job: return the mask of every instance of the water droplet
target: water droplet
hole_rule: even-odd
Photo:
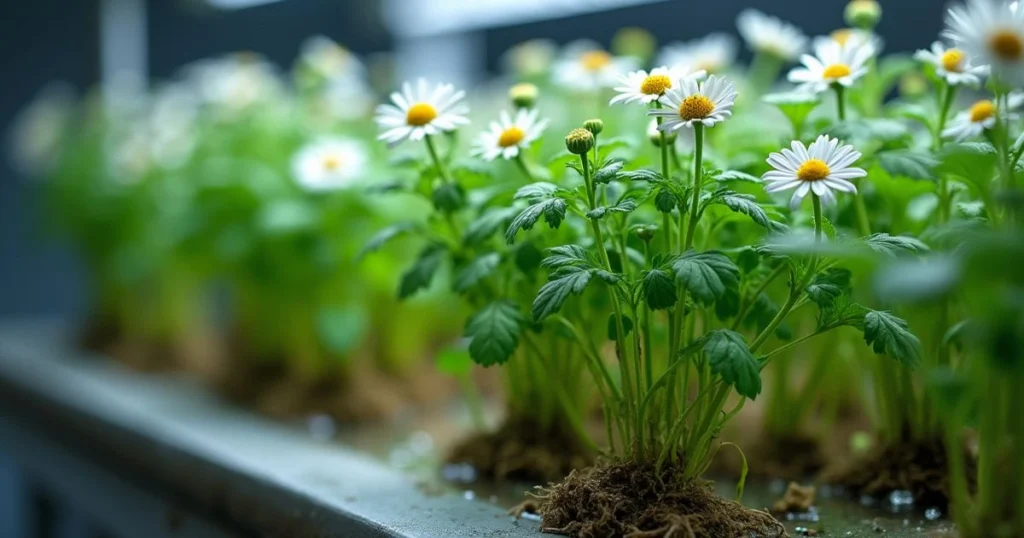
[[[530,512],[525,512],[520,515],[521,519],[538,522],[541,520],[541,515]]]
[[[934,521],[938,519],[943,515],[940,509],[934,507],[928,508],[925,512],[925,518],[930,521]]]
[[[904,490],[895,490],[889,494],[889,502],[895,510],[905,507],[913,506],[914,501],[912,492]]]
[[[463,498],[467,500],[474,500],[475,498],[475,493],[471,490],[467,490],[463,492]]]

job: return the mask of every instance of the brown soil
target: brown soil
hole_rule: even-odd
[[[448,457],[449,463],[467,463],[473,466],[482,478],[498,481],[509,480],[520,480],[544,483],[562,480],[575,469],[582,469],[593,463],[595,456],[572,435],[567,433],[567,428],[551,428],[546,431],[529,418],[518,418],[510,417],[494,432],[475,434],[454,447]]]
[[[538,494],[542,532],[586,538],[621,536],[628,538],[716,538],[783,537],[787,535],[783,526],[767,512],[750,509],[738,503],[721,498],[714,493],[710,482],[699,480],[683,481],[676,469],[665,469],[659,477],[652,466],[629,462],[601,464],[584,471],[574,471],[565,480]]]
[[[825,469],[819,478],[823,482],[843,486],[853,495],[885,496],[896,490],[911,491],[917,505],[928,507],[938,507],[944,510],[948,508],[950,493],[947,453],[944,443],[940,439],[926,442],[907,442],[886,446],[878,446],[861,458],[837,464]],[[967,464],[967,478],[973,489],[977,476],[975,459],[965,447],[965,460]]]

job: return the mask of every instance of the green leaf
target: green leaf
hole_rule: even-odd
[[[721,182],[731,182],[731,181],[761,184],[762,180],[758,177],[754,175],[740,171],[734,170],[728,170],[715,175],[714,179]]]
[[[558,228],[565,215],[566,207],[566,202],[559,198],[551,198],[539,202],[526,208],[515,217],[509,226],[505,234],[505,238],[508,244],[514,243],[517,233],[521,230],[530,230],[542,216],[552,229]]]
[[[677,258],[672,265],[678,280],[693,295],[694,299],[704,304],[711,304],[725,293],[727,287],[737,287],[739,279],[739,270],[730,258],[717,251],[697,252],[691,250]]]
[[[543,252],[532,242],[527,241],[523,243],[515,250],[514,259],[515,266],[528,275],[532,275],[537,268],[539,268],[544,258]]]
[[[436,369],[443,374],[458,378],[464,378],[469,375],[472,369],[473,361],[467,349],[449,348],[440,352],[437,358],[436,365]]]
[[[500,263],[501,259],[500,253],[492,252],[480,256],[471,261],[470,263],[457,272],[454,278],[453,286],[453,290],[460,293],[465,292],[492,274]]]
[[[432,194],[432,201],[435,208],[444,213],[451,213],[461,208],[465,205],[465,194],[460,185],[453,183],[442,183],[435,188]]]
[[[679,198],[671,191],[664,189],[660,189],[655,196],[655,206],[658,211],[662,213],[670,213],[678,206]]]
[[[623,162],[618,160],[613,160],[608,162],[602,167],[594,173],[592,180],[596,184],[606,184],[616,179],[623,166]]]
[[[637,206],[636,202],[630,198],[620,201],[617,205],[609,207],[598,207],[590,211],[586,214],[587,218],[598,220],[603,218],[607,213],[622,213],[627,214],[635,210]]]
[[[617,340],[617,332],[618,334],[616,319],[614,313],[611,313],[607,321],[607,336],[609,340]],[[622,316],[623,329],[627,337],[634,327],[632,319],[627,316]]]
[[[550,197],[561,188],[551,182],[537,182],[526,185],[518,189],[514,196],[514,199],[528,199],[543,198]]]
[[[739,253],[737,257],[738,265],[744,273],[752,273],[760,264],[760,256],[756,249],[749,247],[744,247]]]
[[[886,311],[869,311],[864,317],[864,334],[865,342],[878,354],[886,354],[910,368],[914,368],[920,363],[922,351],[919,339],[909,331],[907,322]]]
[[[434,275],[441,264],[447,251],[443,245],[437,244],[430,244],[422,251],[413,266],[404,273],[401,278],[398,295],[399,299],[408,298],[420,290],[429,287]]]
[[[841,268],[831,268],[826,271],[815,276],[814,280],[806,287],[806,293],[811,300],[821,308],[827,308],[833,306],[837,299],[848,292],[850,288],[851,273],[849,270]]]
[[[363,309],[359,305],[344,307],[328,307],[320,309],[316,318],[316,326],[319,339],[327,350],[336,355],[343,355],[351,351],[360,344],[368,328],[367,317]]]
[[[490,208],[469,224],[463,236],[463,243],[467,246],[476,246],[488,240],[497,230],[503,226],[519,212],[519,209],[514,207],[499,207],[497,208]]]
[[[578,295],[586,288],[590,281],[592,276],[591,270],[572,267],[568,267],[555,274],[553,279],[545,284],[539,291],[532,305],[532,315],[535,321],[540,321],[560,310],[565,302],[571,294]]]
[[[554,247],[548,250],[549,256],[541,262],[542,267],[553,269],[569,266],[578,266],[582,265],[589,266],[593,263],[586,249],[581,246],[573,244]]]
[[[815,94],[807,92],[790,92],[786,93],[781,93],[771,94],[764,96],[763,100],[767,103],[775,105],[789,120],[794,128],[794,130],[802,126],[809,115],[820,103],[820,98]]]
[[[359,252],[356,257],[357,262],[368,254],[378,250],[391,240],[396,238],[410,231],[417,229],[419,224],[411,222],[401,222],[387,227],[374,234]]]
[[[869,310],[861,305],[850,301],[849,295],[844,293],[836,297],[828,306],[820,307],[819,314],[817,320],[817,327],[819,331],[829,330],[843,326],[851,326],[859,329],[863,329],[864,319],[866,314]]]
[[[720,375],[725,382],[733,386],[739,394],[753,400],[760,394],[762,387],[760,376],[760,365],[751,352],[742,335],[733,331],[725,330],[717,330],[707,334],[703,350],[713,374]]]
[[[936,172],[945,175],[953,175],[976,183],[985,183],[993,177],[998,160],[998,153],[994,146],[988,143],[960,143],[960,144],[946,144],[939,156],[939,165]]]
[[[894,257],[907,254],[922,254],[929,251],[929,247],[919,240],[913,237],[907,236],[892,236],[886,233],[877,233],[868,237],[865,241],[868,247],[873,251],[879,254]]]
[[[626,180],[635,181],[645,181],[656,184],[665,182],[665,180],[661,174],[655,171],[647,169],[639,169],[637,170],[627,171],[619,173],[619,177]]]
[[[755,197],[750,194],[742,194],[731,191],[727,191],[713,196],[709,203],[725,205],[731,210],[735,212],[747,215],[757,224],[770,230],[772,222],[765,211],[756,201]]]
[[[838,233],[835,227],[831,221],[826,217],[822,216],[822,230],[824,234],[827,239],[834,242],[838,238]]]
[[[507,362],[514,352],[518,345],[524,321],[516,305],[510,301],[503,300],[491,303],[484,307],[470,318],[466,325],[465,336],[471,339],[469,346],[469,354],[474,362],[486,367]]]
[[[643,293],[648,306],[651,310],[658,310],[667,309],[673,307],[678,300],[675,281],[669,273],[661,269],[653,269],[643,274],[642,287]]]
[[[940,163],[928,152],[912,150],[895,150],[878,153],[877,158],[881,167],[891,175],[897,177],[902,177],[919,180],[935,180],[934,168]]]

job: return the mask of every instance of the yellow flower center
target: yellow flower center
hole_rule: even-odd
[[[517,145],[519,143],[525,138],[525,132],[517,126],[513,126],[504,130],[501,134],[497,142],[500,147],[505,148]]]
[[[980,123],[994,116],[996,112],[996,106],[991,100],[982,100],[974,104],[969,110],[970,120],[975,123]]]
[[[946,71],[956,73],[962,71],[961,65],[965,57],[965,53],[959,49],[951,48],[944,53],[941,58],[941,64]]]
[[[407,124],[411,126],[425,126],[438,117],[438,113],[435,107],[427,103],[415,103],[407,110]]]
[[[797,171],[797,176],[800,180],[807,181],[818,181],[824,179],[830,175],[831,171],[830,167],[822,160],[813,158],[806,161]]]
[[[708,117],[715,109],[715,105],[707,97],[698,94],[686,97],[679,106],[679,115],[681,119],[686,120],[703,119]]]
[[[600,50],[584,52],[580,58],[580,62],[585,69],[592,72],[597,71],[607,66],[611,61],[611,57],[608,52]]]
[[[663,95],[668,89],[672,88],[672,82],[669,76],[665,75],[649,75],[642,83],[640,88],[641,92],[647,95]]]
[[[834,80],[850,75],[852,71],[848,65],[839,63],[841,64],[833,64],[826,67],[823,73],[823,77],[827,79]]]
[[[854,32],[851,28],[844,28],[842,29],[837,29],[831,33],[831,38],[840,45],[845,46],[852,36],[853,36]]]
[[[341,159],[334,155],[330,155],[325,157],[322,164],[325,170],[333,172],[339,169],[341,165]]]
[[[1014,32],[1007,30],[1001,30],[994,33],[989,39],[989,47],[996,57],[1004,61],[1018,61],[1024,53],[1024,43],[1019,35]]]

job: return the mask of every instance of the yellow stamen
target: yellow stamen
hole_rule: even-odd
[[[823,73],[823,77],[827,79],[834,80],[850,75],[852,71],[848,65],[844,64],[833,64],[826,67]]]
[[[962,63],[965,57],[965,53],[959,49],[951,48],[944,53],[941,58],[941,63],[943,67],[947,72],[958,73],[962,71]]]
[[[991,100],[982,100],[974,104],[969,110],[970,120],[975,123],[980,123],[993,117],[996,112],[996,106]]]
[[[505,148],[517,145],[519,143],[525,138],[525,132],[518,127],[513,126],[504,130],[501,134],[497,142],[500,147]]]
[[[640,88],[641,92],[647,95],[663,95],[667,90],[672,88],[672,82],[669,76],[665,75],[649,75],[642,83]]]
[[[854,34],[854,30],[847,28],[837,29],[831,33],[831,38],[836,42],[842,46],[845,46]]]
[[[831,174],[831,169],[823,160],[813,158],[808,160],[798,169],[797,174],[798,179],[805,181],[816,181],[823,180]]]
[[[408,108],[407,115],[407,124],[411,126],[425,126],[438,117],[438,113],[435,107],[427,103],[417,103]]]
[[[324,158],[323,162],[323,166],[325,170],[331,171],[335,171],[340,168],[341,164],[341,160],[336,156],[332,155]]]
[[[708,117],[715,109],[715,105],[707,97],[698,94],[686,97],[679,106],[679,115],[681,119],[686,120],[703,119]]]
[[[989,46],[991,50],[1000,60],[1007,61],[1016,61],[1020,59],[1024,53],[1024,43],[1021,38],[1017,33],[1007,30],[1001,30],[994,33],[989,39]]]
[[[597,71],[607,66],[611,61],[611,55],[605,51],[599,50],[584,52],[580,58],[581,65],[588,71]]]

